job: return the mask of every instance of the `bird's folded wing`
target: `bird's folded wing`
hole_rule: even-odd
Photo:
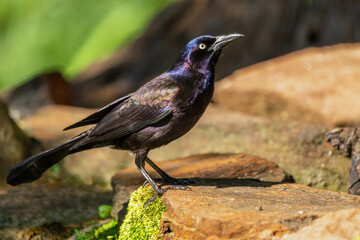
[[[106,115],[118,105],[130,97],[131,97],[131,94],[128,95],[123,97],[119,99],[118,99],[102,108],[94,113],[90,115],[84,119],[69,126],[64,129],[65,130],[67,130],[83,126],[94,124],[96,124]]]
[[[125,104],[119,108],[115,109],[103,118],[95,127],[91,132],[88,139],[92,142],[105,141],[110,141],[127,135],[142,129],[161,120],[170,114],[172,112],[168,106],[163,108],[154,106],[132,104],[128,103],[130,104]]]

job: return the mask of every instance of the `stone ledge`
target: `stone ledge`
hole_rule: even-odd
[[[312,223],[312,221],[326,214],[340,209],[357,208],[360,202],[360,197],[347,194],[316,189],[298,184],[287,184],[241,179],[220,179],[207,181],[208,186],[192,186],[192,191],[169,191],[164,194],[163,199],[166,209],[162,217],[162,230],[165,239],[226,239],[230,238],[243,239],[278,239],[285,234],[295,232],[299,229]]]
[[[278,182],[293,182],[293,178],[280,168],[274,162],[254,156],[243,154],[216,154],[206,154],[159,162],[155,163],[171,176],[179,178],[196,178],[200,183],[197,185],[207,184],[210,182],[216,182],[219,177],[230,184],[233,180],[238,181],[238,179],[251,178],[265,181]],[[114,192],[112,216],[116,217],[120,217],[124,214],[122,210],[129,199],[130,193],[143,183],[145,180],[137,168],[133,167],[122,170],[113,177],[111,182]],[[151,177],[155,178],[159,177],[153,169],[149,167],[147,169]]]

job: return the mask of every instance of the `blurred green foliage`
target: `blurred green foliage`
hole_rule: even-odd
[[[1,0],[0,5],[0,91],[27,80],[39,72],[50,70],[59,70],[67,77],[72,77],[93,62],[105,58],[125,44],[140,35],[144,30],[153,16],[173,0],[106,0],[102,1],[92,0]]]
[[[118,228],[116,219],[112,219],[111,221],[98,227],[93,228],[91,231],[87,232],[84,234],[81,233],[77,230],[75,230],[76,237],[74,238],[77,240],[102,240],[111,239],[116,240],[117,238],[118,232]]]
[[[102,218],[110,218],[111,216],[111,214],[112,206],[108,205],[100,205],[98,209],[98,215]]]

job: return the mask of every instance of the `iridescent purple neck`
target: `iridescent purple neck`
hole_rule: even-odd
[[[188,82],[187,86],[193,86],[191,87],[195,92],[196,90],[194,89],[199,89],[197,90],[202,91],[205,89],[210,88],[208,87],[213,88],[214,82],[214,71],[210,70],[208,70],[205,72],[194,71],[192,68],[187,66],[187,64],[183,64],[183,65],[173,68],[169,71],[167,73],[173,80],[182,84],[186,82]]]
[[[218,58],[217,53],[216,56],[214,56],[210,58],[205,61],[200,65],[199,65],[192,63],[188,57],[183,58],[180,56],[173,66],[172,66],[168,72],[169,75],[184,75],[197,73],[205,75],[213,75],[214,73],[216,63]]]

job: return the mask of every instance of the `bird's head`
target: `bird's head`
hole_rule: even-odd
[[[235,40],[244,35],[240,34],[231,34],[227,35],[215,36],[207,35],[201,36],[194,39],[189,42],[183,49],[179,57],[171,69],[174,70],[181,71],[181,69],[190,67],[194,70],[202,72],[207,71],[212,71],[216,64],[221,53],[221,50]]]

